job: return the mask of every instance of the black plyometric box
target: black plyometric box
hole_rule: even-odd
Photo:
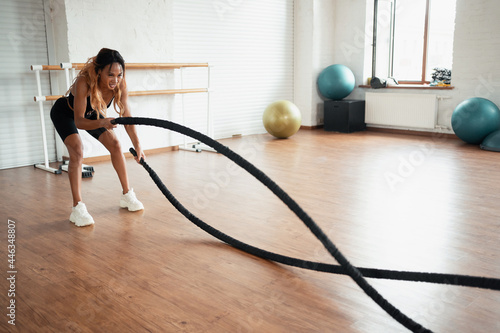
[[[329,100],[324,102],[324,131],[333,131],[347,133],[365,130],[366,126],[365,121],[365,100]]]

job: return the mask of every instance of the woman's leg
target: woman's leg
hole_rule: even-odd
[[[81,139],[79,134],[75,133],[66,137],[64,141],[69,153],[68,175],[73,199],[73,205],[72,212],[69,218],[71,222],[75,223],[76,226],[81,227],[94,224],[92,216],[88,213],[85,205],[82,201],[81,186],[82,188],[82,170],[83,152]]]
[[[73,207],[69,220],[79,227],[94,224],[92,216],[88,213],[85,205],[82,201],[81,186],[83,154],[82,142],[74,122],[74,117],[67,98],[62,97],[57,100],[51,110],[50,116],[55,128],[62,139],[69,152],[69,157],[68,174],[73,202]]]
[[[99,136],[99,140],[106,148],[110,153],[113,166],[115,169],[119,178],[123,191],[123,193],[120,199],[120,207],[126,208],[130,211],[136,211],[144,209],[143,205],[136,197],[133,189],[129,187],[129,183],[125,161],[125,158],[122,152],[120,143],[113,131],[106,131]]]
[[[113,131],[106,131],[99,136],[99,140],[105,147],[110,153],[111,157],[112,164],[117,174],[123,190],[123,194],[126,194],[130,190],[129,185],[128,176],[124,156],[121,150],[121,146],[119,141]]]
[[[78,202],[82,201],[81,187],[82,181],[82,167],[83,155],[82,142],[79,134],[75,133],[68,136],[64,141],[69,153],[69,158],[68,173],[70,184],[73,200],[73,207],[77,206]]]

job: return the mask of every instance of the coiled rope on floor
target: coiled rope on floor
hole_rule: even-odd
[[[365,277],[400,280],[439,283],[475,287],[496,290],[500,290],[500,279],[450,274],[446,274],[384,270],[371,268],[357,268],[351,264],[307,213],[282,189],[264,173],[248,161],[227,147],[205,135],[192,129],[170,121],[151,118],[126,117],[114,119],[112,123],[126,125],[146,125],[159,127],[171,130],[193,138],[211,147],[228,158],[251,174],[267,187],[284,203],[288,206],[311,231],[340,265],[334,265],[298,259],[270,252],[247,244],[229,236],[207,224],[194,215],[179,202],[163,183],[159,177],[142,158],[140,162],[147,171],[160,190],[177,210],[196,225],[218,239],[246,252],[259,257],[288,265],[307,269],[340,274],[349,275],[370,298],[392,317],[406,328],[414,332],[432,332],[411,319],[390,303],[375,289],[366,281]],[[136,156],[135,152],[131,147],[130,152]]]

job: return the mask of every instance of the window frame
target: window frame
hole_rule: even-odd
[[[430,0],[426,0],[425,11],[424,27],[423,38],[422,62],[421,73],[421,81],[399,81],[400,84],[430,84],[430,81],[425,79],[427,68],[427,58],[428,54],[427,53],[429,38],[428,30],[429,26],[429,22],[430,14],[429,16],[430,4]],[[394,56],[391,60],[391,62],[394,61]],[[394,0],[395,2],[398,0]],[[392,77],[392,72],[391,75]]]
[[[425,0],[425,13],[423,37],[422,62],[420,80],[398,80],[398,84],[405,85],[419,85],[423,86],[428,85],[432,82],[426,79],[428,52],[430,19],[430,0]],[[396,14],[396,4],[397,0],[393,0],[393,6],[391,10],[390,34],[391,38],[389,45],[389,66],[387,76],[390,79],[398,79],[393,76],[394,62],[394,38]],[[372,66],[372,77],[376,77],[376,48],[377,30],[378,0],[374,0],[373,23],[374,24],[373,31],[373,37]]]

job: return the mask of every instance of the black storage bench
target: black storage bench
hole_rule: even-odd
[[[365,118],[365,100],[329,100],[324,102],[324,131],[332,131],[345,133],[349,133],[357,131],[361,131],[366,129]]]

